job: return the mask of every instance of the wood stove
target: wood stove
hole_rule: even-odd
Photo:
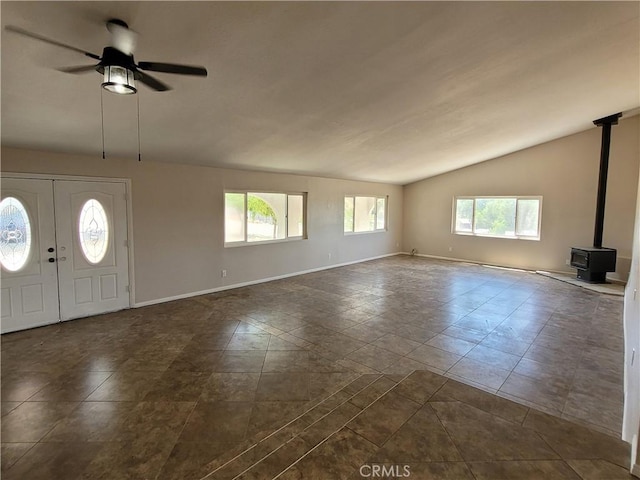
[[[615,271],[616,263],[616,250],[611,248],[583,247],[573,247],[571,250],[571,258],[570,262],[571,266],[577,269],[577,278],[592,283],[606,283],[606,273]]]
[[[577,269],[577,278],[592,283],[606,283],[606,273],[615,271],[617,250],[610,248],[602,247],[602,239],[603,233],[608,167],[612,125],[617,125],[622,112],[593,121],[595,125],[603,128],[596,209],[593,247],[572,247],[570,265]]]

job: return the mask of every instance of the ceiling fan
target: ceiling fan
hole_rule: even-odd
[[[119,19],[111,19],[106,22],[106,26],[111,34],[111,45],[104,48],[101,56],[61,42],[36,34],[15,26],[5,26],[7,31],[19,34],[60,47],[80,53],[99,61],[97,65],[86,65],[62,68],[59,70],[66,73],[77,74],[85,73],[95,70],[104,76],[103,88],[114,93],[123,94],[136,94],[135,80],[139,81],[151,89],[158,91],[168,91],[171,87],[142,71],[147,71],[207,77],[207,70],[203,67],[168,63],[150,62],[135,62],[133,52],[137,35],[125,22]]]

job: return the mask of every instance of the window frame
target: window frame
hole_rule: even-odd
[[[456,235],[484,237],[517,240],[524,240],[541,241],[541,235],[542,215],[543,197],[540,195],[507,195],[469,196],[462,195],[453,197],[452,212],[451,233]],[[476,214],[476,201],[485,199],[515,199],[516,201],[514,220],[515,231],[513,236],[509,235],[501,235],[482,233],[477,233],[475,220]],[[521,200],[536,200],[539,202],[538,207],[538,214],[537,235],[520,235],[517,233],[518,223],[518,202]],[[466,200],[473,200],[471,224],[471,231],[457,231],[456,226],[457,206],[458,200]]]
[[[223,244],[225,248],[230,247],[252,246],[306,240],[307,238],[307,200],[308,192],[292,191],[281,191],[252,189],[248,190],[234,189],[225,189],[223,192]],[[247,207],[249,194],[272,194],[285,195],[285,214],[284,219],[285,237],[281,239],[260,240],[254,241],[248,241],[248,211]],[[227,222],[226,213],[226,198],[227,194],[240,194],[244,195],[244,240],[234,241],[226,241]],[[289,236],[289,196],[302,196],[302,235]]]
[[[369,234],[385,232],[388,230],[388,195],[364,195],[348,194],[343,196],[342,208],[343,212],[343,219],[342,223],[343,227],[343,233],[345,236],[350,235],[354,235]],[[373,198],[376,211],[373,224],[374,228],[373,230],[355,231],[356,198]],[[348,198],[353,199],[353,215],[351,220],[352,230],[345,230],[345,222],[346,218],[345,209],[345,200]],[[378,220],[378,200],[384,200],[384,228],[377,228]]]

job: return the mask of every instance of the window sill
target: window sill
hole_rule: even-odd
[[[511,240],[519,240],[536,241],[540,241],[540,237],[526,236],[506,236],[486,234],[480,234],[468,232],[452,232],[453,234],[462,236],[491,238]]]
[[[371,234],[375,234],[384,233],[388,231],[386,229],[382,229],[380,230],[369,231],[355,232],[343,232],[345,237],[346,236],[354,236]]]
[[[246,241],[238,242],[224,242],[224,248],[232,248],[250,246],[264,245],[271,244],[286,243],[299,241],[306,240],[306,237],[293,237],[285,239],[269,240],[262,241],[244,242]]]

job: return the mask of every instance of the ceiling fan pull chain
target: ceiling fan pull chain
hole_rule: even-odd
[[[104,118],[103,97],[103,90],[104,89],[100,88],[101,112],[101,123],[102,145],[102,158],[106,160],[105,150],[105,146],[104,125]]]
[[[138,144],[138,160],[140,163],[141,159],[141,155],[140,138],[140,100],[139,102],[140,95],[136,95],[137,101],[137,124]]]

